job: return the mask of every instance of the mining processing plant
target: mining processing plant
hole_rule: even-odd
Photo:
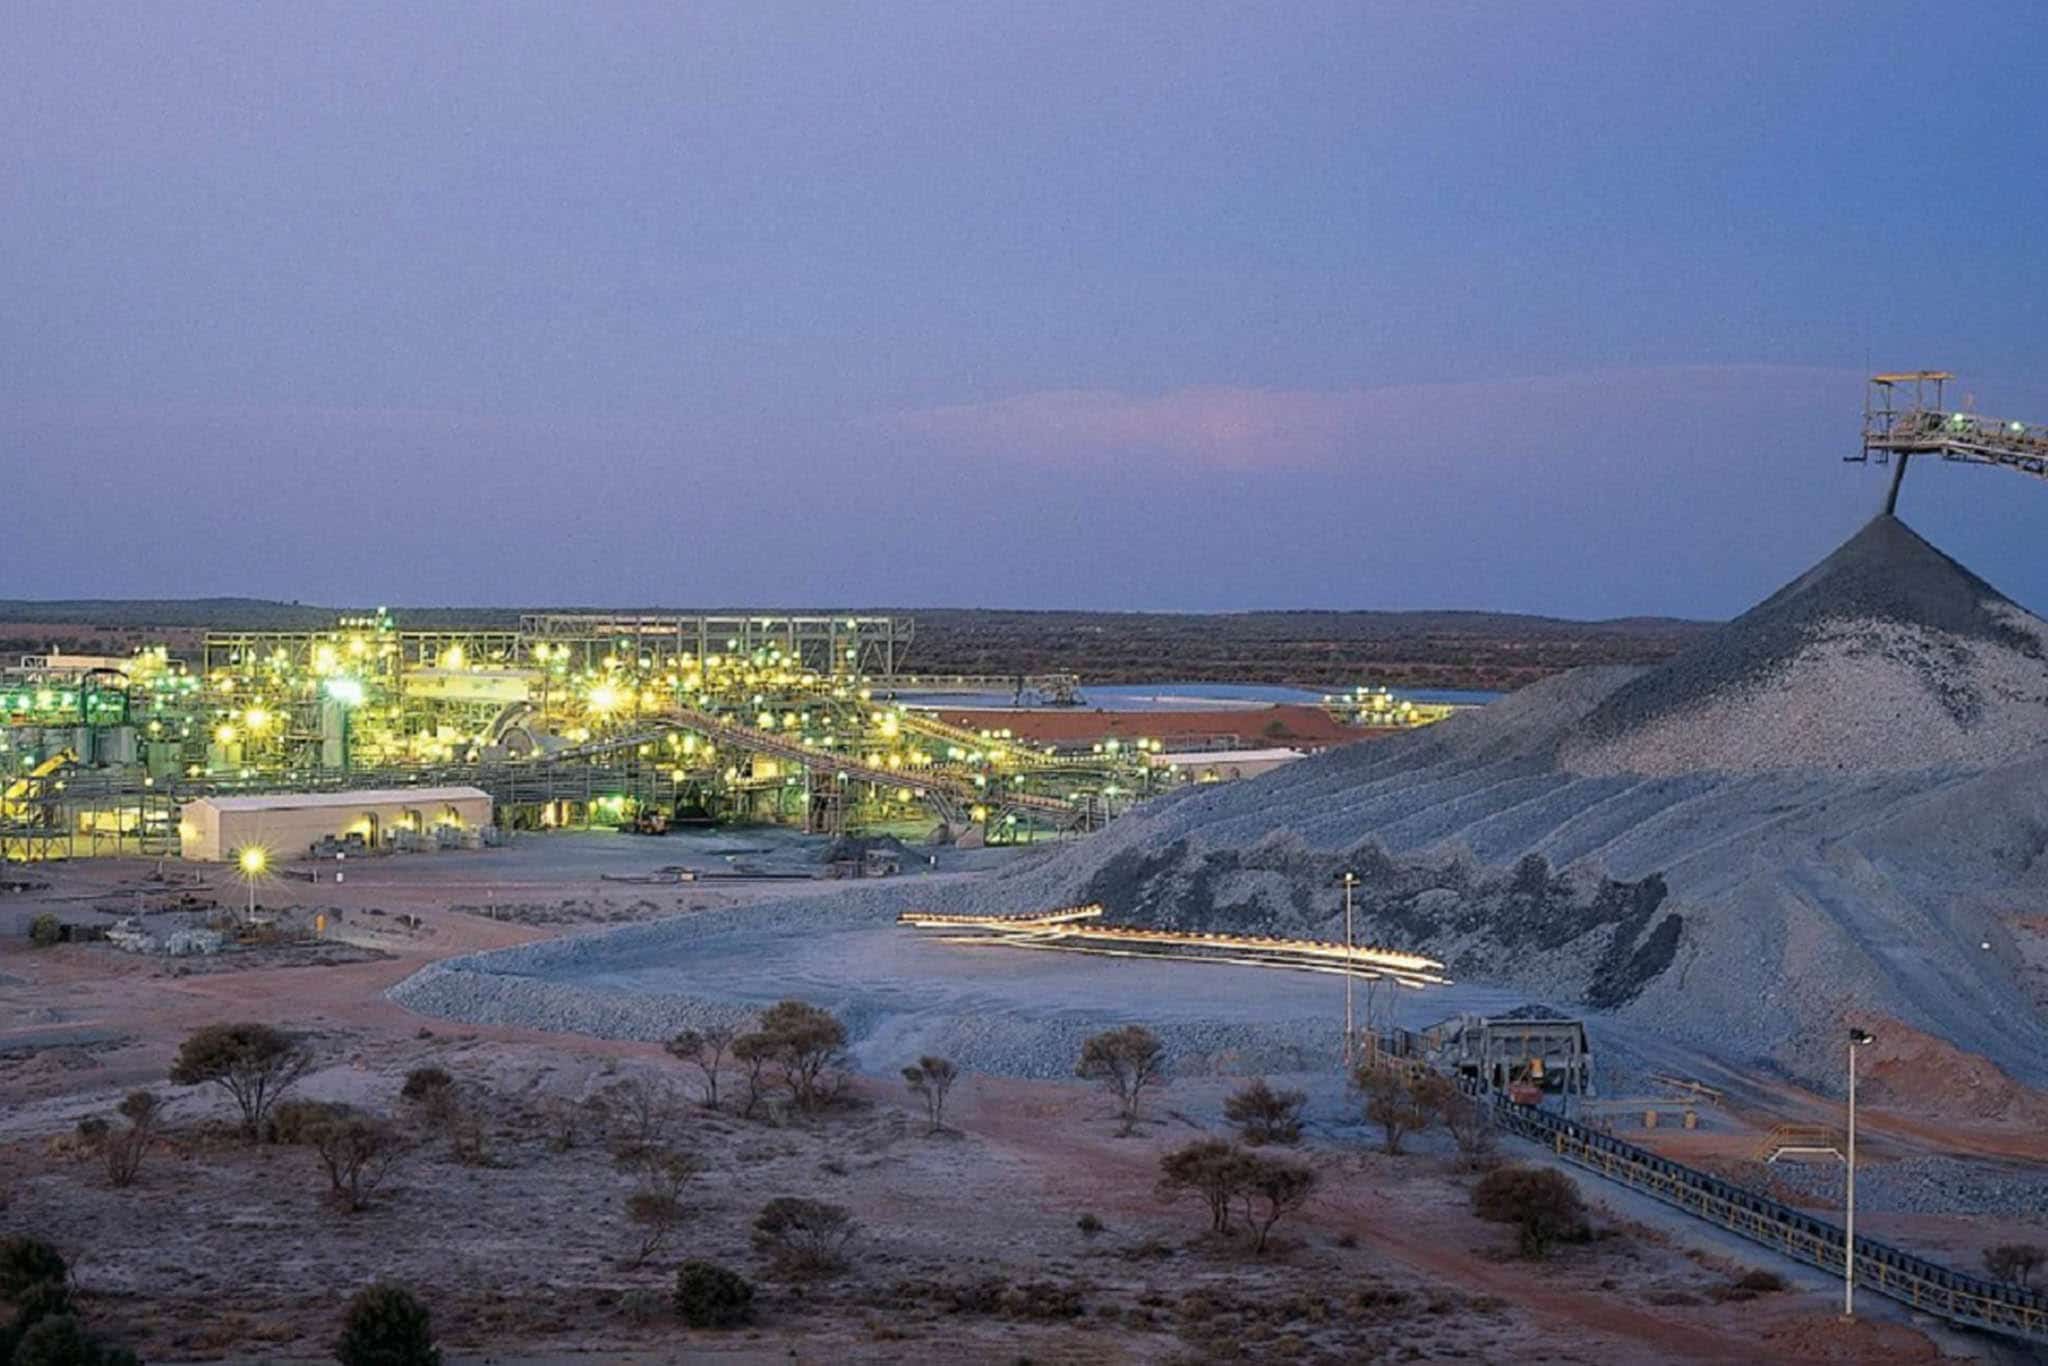
[[[829,834],[912,821],[935,822],[952,841],[1006,843],[1093,830],[1161,787],[1189,779],[1187,765],[1167,764],[1150,738],[1062,745],[1025,742],[1007,730],[954,726],[900,699],[922,692],[1010,692],[1019,703],[1076,704],[1081,688],[1072,674],[993,678],[913,675],[903,668],[915,622],[889,616],[527,614],[515,629],[405,629],[385,610],[341,618],[327,631],[214,631],[193,659],[154,645],[127,657],[33,655],[0,675],[0,859],[19,862],[96,853],[176,853],[182,804],[201,797],[466,786],[489,794],[498,826],[520,830],[609,826],[649,833],[677,823],[772,822]],[[1377,727],[1423,724],[1443,711],[1404,709],[1385,693],[1361,690],[1330,701],[1348,720]],[[363,832],[371,843],[404,835],[386,826]]]

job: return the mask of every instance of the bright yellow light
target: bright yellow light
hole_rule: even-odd
[[[267,728],[271,719],[269,714],[266,710],[259,708],[252,708],[245,713],[244,722],[248,730],[252,733],[261,733]]]
[[[224,745],[232,743],[236,738],[237,733],[233,725],[223,724],[215,728],[214,738],[217,742]]]
[[[600,714],[609,713],[618,706],[619,698],[617,689],[608,684],[598,686],[592,690],[589,701],[590,709]]]
[[[245,875],[252,877],[262,874],[267,865],[267,853],[259,846],[247,846],[239,854],[239,866]]]
[[[442,665],[445,669],[455,670],[463,669],[465,662],[464,651],[459,644],[452,644],[443,652]]]

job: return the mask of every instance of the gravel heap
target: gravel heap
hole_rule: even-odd
[[[1915,769],[1940,763],[2001,763],[2048,743],[2048,661],[2042,644],[2047,627],[1890,516],[1879,516],[1817,566],[1750,611],[1610,695],[1564,748],[1565,764],[1576,772],[1663,774],[1818,767],[1844,770]]]
[[[1343,932],[1337,872],[1356,871],[1359,934],[1442,958],[1460,980],[1492,982],[1751,1065],[1762,1062],[1829,1090],[1839,1085],[1836,1040],[1845,1014],[1886,1015],[1984,1056],[2028,1084],[2048,1083],[2048,1029],[2030,996],[2010,915],[2048,912],[2035,858],[2048,841],[2048,673],[2040,643],[2044,627],[1891,518],[1882,518],[1754,611],[1656,670],[1585,669],[1410,735],[1332,751],[1247,782],[1186,789],[1045,860],[995,877],[990,895],[1009,912],[1097,899],[1123,922],[1337,937]]]

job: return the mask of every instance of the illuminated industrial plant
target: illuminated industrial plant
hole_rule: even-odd
[[[1053,702],[1078,700],[1079,680],[1063,673],[1016,678],[910,676],[901,667],[915,624],[897,617],[523,615],[517,629],[406,629],[383,608],[312,631],[214,631],[190,660],[155,645],[125,657],[32,656],[0,675],[0,859],[20,860],[88,852],[166,852],[177,846],[177,803],[197,796],[455,783],[483,788],[511,827],[631,826],[645,812],[667,819],[779,822],[830,833],[918,816],[941,822],[955,838],[1016,842],[1095,828],[1183,775],[1150,738],[1096,740],[1062,747],[1031,743],[1004,729],[964,729],[896,700],[900,692],[1005,690]],[[1413,725],[1430,718],[1365,689],[1326,703],[1362,725]]]
[[[191,660],[154,646],[126,657],[32,656],[0,677],[0,857],[17,860],[96,851],[163,852],[176,847],[178,802],[210,794],[464,782],[489,790],[508,824],[543,827],[632,822],[642,810],[722,820],[780,821],[827,833],[922,812],[962,836],[1013,841],[1094,828],[1174,778],[1149,762],[1160,747],[1150,740],[1060,748],[1029,744],[1006,732],[962,729],[894,701],[914,623],[893,617],[526,615],[516,630],[407,630],[383,609],[315,631],[212,632]],[[917,679],[923,688],[975,688],[1011,680]],[[1045,691],[1073,695],[1075,680],[1050,675]]]

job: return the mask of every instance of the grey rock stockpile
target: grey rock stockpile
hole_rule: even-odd
[[[2048,657],[2044,657],[2044,625],[1893,518],[1881,515],[1817,566],[1749,612],[1670,661],[1613,691],[1564,747],[1564,759],[1574,771],[1671,774],[1709,769],[1744,772],[1805,766],[1843,770],[1914,769],[1945,763],[1993,764],[2012,761],[2048,742]]]
[[[1655,670],[1578,670],[1413,735],[1338,750],[1245,783],[1189,789],[987,885],[1004,910],[1099,900],[1122,922],[1336,937],[1342,932],[1337,872],[1355,870],[1361,936],[1443,958],[1455,976],[1498,982],[1580,1008],[1607,1010],[1738,1061],[1766,1060],[1801,1078],[1832,1083],[1845,1013],[1875,1011],[1984,1054],[2025,1081],[2048,1082],[2048,1029],[2020,981],[2019,952],[2000,918],[2015,909],[2047,910],[2048,674],[2041,624],[1891,518],[1880,518],[1788,588]]]

